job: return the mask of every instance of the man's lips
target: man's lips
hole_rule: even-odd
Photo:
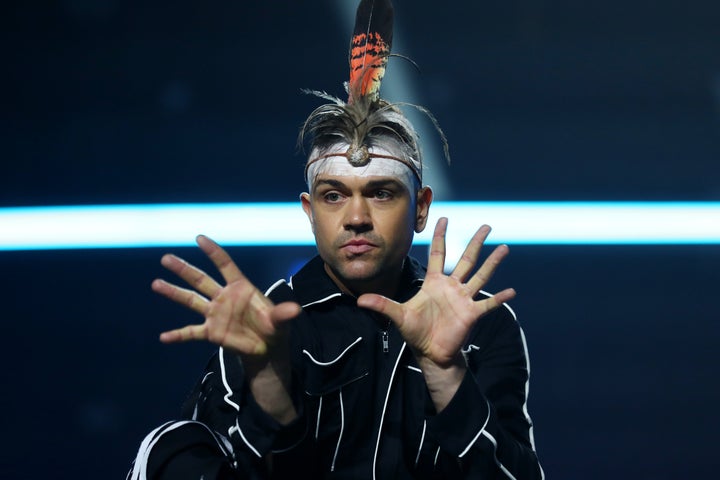
[[[347,242],[342,245],[341,249],[349,253],[354,254],[360,254],[365,253],[375,248],[374,244],[366,240],[362,239],[355,239]]]

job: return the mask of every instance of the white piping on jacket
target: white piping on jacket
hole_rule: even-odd
[[[234,393],[228,382],[224,356],[224,348],[220,347],[218,352],[221,371],[221,376],[226,392],[223,398],[226,403],[234,408],[239,414],[240,410],[240,406],[229,398],[234,394]],[[235,425],[229,427],[228,432],[230,436],[236,431],[237,431],[242,440],[255,455],[260,458],[262,456],[259,452],[249,441],[245,436],[239,426],[237,417]],[[280,285],[287,282],[281,279],[276,282],[265,291],[265,296],[269,295],[270,293]]]
[[[322,394],[319,399],[319,403],[317,417],[315,435],[315,440],[317,440],[319,436],[319,428],[321,415],[323,399],[323,398]]]
[[[355,345],[362,340],[362,337],[358,337],[356,340],[347,347],[334,359],[328,362],[321,362],[317,360],[313,357],[311,353],[304,349],[302,352],[306,355],[316,364],[322,366],[327,366],[337,362]]]
[[[283,279],[280,279],[273,284],[265,291],[264,295],[267,296],[275,289],[280,285],[284,283],[288,283]],[[291,290],[292,288],[290,284]]]
[[[221,369],[221,375],[227,394],[223,397],[224,401],[235,409],[239,414],[240,406],[229,398],[234,394],[228,383],[224,358],[224,351],[223,347],[220,347],[219,358]],[[255,455],[260,458],[262,456],[259,452],[248,440],[240,429],[237,417],[235,425],[230,426],[228,430],[228,435],[232,436],[235,431],[237,431],[242,440]]]
[[[236,417],[236,423],[228,429],[228,435],[232,436],[232,435],[236,430],[243,441],[254,454],[259,458],[261,458],[261,454],[259,452],[249,441],[244,435],[242,431],[239,426],[238,420]]]
[[[200,399],[197,400],[199,401],[196,401],[193,409],[192,420],[197,420],[198,410],[198,405],[200,401]],[[200,385],[204,385],[207,380],[210,376],[214,374],[215,373],[211,371],[206,374],[203,378]]]
[[[229,399],[233,394],[232,390],[227,379],[225,363],[224,358],[224,348],[220,346],[219,351],[219,359],[221,370],[221,376],[226,392],[225,396],[223,397],[224,401],[235,409],[239,412],[240,408],[238,404]]]
[[[416,457],[415,462],[415,466],[417,467],[419,460],[420,455],[424,441],[426,429],[426,420],[423,420],[423,428],[421,438]]]
[[[530,426],[529,429],[529,437],[532,449],[535,450],[534,429],[533,424],[528,411],[527,402],[529,395],[529,388],[530,366],[529,354],[525,337],[524,331],[520,327],[520,332],[522,341],[524,348],[528,378],[525,384],[525,400],[523,406],[523,412],[525,416],[526,420]]]
[[[344,408],[342,392],[342,388],[340,388],[339,393],[339,399],[341,415],[341,426],[336,447],[331,466],[331,471],[334,471],[336,459],[338,454],[344,430]]]
[[[232,449],[231,445],[229,445],[224,437],[221,437],[222,443],[208,426],[200,422],[185,420],[187,421],[170,421],[158,427],[147,435],[141,444],[131,472],[132,476],[132,480],[147,480],[147,465],[150,453],[155,445],[160,439],[165,434],[176,429],[189,424],[195,424],[200,425],[209,431],[212,437],[214,438],[223,454],[227,456]]]
[[[457,458],[462,458],[470,449],[484,431],[489,421],[491,412],[491,408],[489,403],[486,398],[486,404],[488,411],[487,416],[483,425],[480,430],[467,446],[464,451],[459,454]]]
[[[322,303],[328,300],[342,295],[343,294],[338,292],[330,295],[326,297],[303,305],[302,304],[302,308],[305,308],[309,306],[317,304]]]
[[[529,414],[528,406],[530,375],[530,366],[529,353],[525,335],[523,330],[519,324],[516,313],[514,311],[506,302],[501,305],[508,310],[518,325],[523,346],[526,365],[527,377],[525,384],[525,393],[522,410],[525,418],[529,426],[528,433],[532,450],[535,451],[534,431],[533,423]],[[468,353],[472,350],[479,350],[478,346],[470,344],[467,349],[462,351]],[[492,294],[483,290],[479,292],[492,297]]]
[[[532,449],[535,450],[535,446],[533,428],[531,419],[529,415],[527,404],[529,395],[530,362],[528,349],[525,335],[523,329],[518,325],[522,341],[528,377],[525,384],[525,397],[523,405],[523,412],[527,422],[530,426],[529,431],[529,436]],[[516,322],[518,322],[517,316],[511,307],[506,304],[502,304],[512,315]]]
[[[489,433],[483,430],[483,435],[488,438],[493,445],[493,454],[495,462],[504,474],[511,480],[517,480],[502,463],[498,460],[497,455],[497,442],[493,436]]]
[[[406,346],[404,341],[399,353],[396,359],[390,379],[387,390],[380,422],[373,461],[373,480],[377,479],[376,478],[376,471],[377,459],[379,448],[380,439],[386,411],[388,401],[390,392],[394,379],[400,359],[401,358]]]
[[[524,332],[518,321],[516,313],[506,302],[501,305],[508,310],[516,322],[518,322],[518,326],[523,346],[526,365],[527,377],[525,384],[525,393],[522,410],[529,427],[528,432],[532,451],[536,450],[534,438],[533,424],[528,409],[529,386],[530,374],[530,366],[529,353]],[[489,439],[493,444],[496,452],[497,446],[496,441],[492,435],[485,431],[483,426],[481,433]],[[495,461],[501,469],[510,479],[515,479],[510,473],[499,461],[495,455]],[[467,350],[462,351],[467,354],[472,350],[479,350],[478,346],[470,344]],[[541,480],[545,479],[544,471],[538,462],[541,475]],[[492,296],[489,292],[480,290],[481,293]]]

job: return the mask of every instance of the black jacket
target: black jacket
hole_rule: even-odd
[[[174,427],[176,438],[183,429],[212,429],[218,448],[226,452],[229,463],[261,477],[267,474],[265,460],[271,452],[273,478],[293,478],[299,475],[326,479],[483,479],[487,478],[532,479],[543,477],[534,449],[532,427],[526,408],[529,369],[524,337],[510,307],[499,308],[478,321],[463,350],[470,368],[454,397],[443,411],[437,414],[415,359],[392,324],[379,314],[357,307],[355,298],[341,292],[324,271],[322,260],[317,256],[287,282],[279,281],[266,293],[274,302],[297,301],[304,311],[292,324],[294,377],[293,394],[300,418],[284,428],[258,407],[243,380],[242,366],[235,355],[222,349],[212,358],[202,378],[184,407],[184,417],[191,422],[171,422],[152,434],[155,441],[155,459],[178,454],[180,444],[162,442],[163,432]],[[406,301],[419,290],[426,271],[415,259],[407,259],[397,301]]]

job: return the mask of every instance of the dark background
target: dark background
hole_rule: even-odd
[[[249,2],[205,1],[64,0],[4,2],[0,8],[0,108],[0,206],[170,202],[294,201],[302,188],[302,155],[294,148],[298,127],[319,101],[299,91],[309,87],[342,96],[347,70],[347,49],[352,21],[345,0]],[[396,52],[412,57],[420,71],[401,59],[392,59],[385,80],[402,76],[409,82],[389,98],[423,104],[435,114],[451,142],[452,167],[444,166],[432,129],[424,137],[435,174],[448,180],[437,196],[443,200],[720,200],[720,3],[714,0],[602,1],[535,0],[446,2],[396,0]],[[720,246],[511,246],[512,253],[490,287],[515,286],[519,296],[512,302],[527,336],[532,364],[530,403],[539,455],[549,479],[700,478],[717,476],[718,403]],[[158,332],[196,318],[150,292],[151,279],[165,275],[158,262],[165,249],[0,252],[3,325],[0,478],[123,478],[145,433],[174,415],[213,349],[208,345],[163,346],[157,340]],[[248,276],[263,289],[313,255],[313,248],[234,248],[229,249]],[[172,250],[206,268],[209,264],[195,249]]]

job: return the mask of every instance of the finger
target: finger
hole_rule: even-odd
[[[434,230],[427,267],[427,273],[442,273],[444,268],[446,250],[445,241],[445,237],[448,221],[447,217],[441,217],[438,221]]]
[[[300,305],[294,302],[283,302],[276,305],[270,304],[266,314],[257,316],[252,323],[250,330],[255,332],[259,337],[271,342],[276,335],[279,335],[279,331],[289,325],[289,321],[299,315],[301,311]]]
[[[480,252],[485,241],[491,230],[491,228],[487,225],[483,225],[476,232],[465,249],[455,268],[450,276],[462,282],[464,282],[477,263]]]
[[[504,290],[493,295],[492,297],[476,302],[479,308],[479,313],[478,318],[493,310],[497,308],[503,304],[509,301],[516,296],[515,289],[509,288]]]
[[[214,308],[206,318],[207,332],[207,340],[218,345],[231,349],[237,352],[254,355],[267,353],[267,341],[271,338],[275,331],[267,317],[263,318],[258,317],[251,319],[241,319],[234,315],[228,315],[228,311],[223,309],[221,304],[220,310]],[[241,321],[233,322],[229,319],[234,316]],[[227,307],[232,307],[226,302],[222,302]]]
[[[151,285],[152,290],[194,311],[206,316],[209,306],[208,300],[197,292],[179,287],[160,279],[155,279]]]
[[[357,306],[364,308],[383,314],[392,320],[398,328],[402,327],[404,316],[403,308],[401,304],[381,295],[375,294],[362,294],[357,300]]]
[[[228,284],[240,280],[246,280],[246,278],[226,251],[210,238],[200,234],[196,239],[197,243],[200,248],[211,260],[220,272]]]
[[[273,324],[276,325],[286,322],[298,316],[301,311],[300,305],[294,302],[284,302],[274,306],[270,313],[270,317]]]
[[[191,286],[204,295],[209,298],[214,298],[220,291],[222,287],[211,277],[203,271],[192,265],[186,261],[172,254],[166,254],[161,259],[161,264],[166,268],[180,277]]]
[[[260,338],[254,338],[240,337],[225,346],[240,354],[255,355],[265,355],[268,351],[268,343]]]
[[[486,285],[503,259],[508,255],[509,249],[507,245],[500,245],[493,250],[493,251],[483,263],[479,270],[468,280],[467,285],[468,289],[472,292],[475,293]]]
[[[160,341],[164,343],[176,343],[197,340],[207,340],[207,329],[204,324],[202,325],[189,325],[182,328],[164,332],[160,334]]]

